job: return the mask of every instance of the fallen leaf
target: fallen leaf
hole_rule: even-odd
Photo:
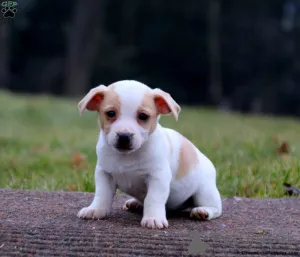
[[[76,190],[76,186],[72,185],[69,185],[68,188],[69,191],[75,191]]]
[[[279,153],[279,155],[282,154],[288,154],[289,152],[289,146],[286,142],[282,142],[280,146],[278,147],[276,151],[278,155]]]
[[[72,164],[74,168],[87,168],[87,164],[86,157],[85,155],[79,152],[75,152],[77,153],[73,153],[72,158]]]
[[[32,147],[32,151],[37,152],[45,152],[48,148],[48,146],[46,145],[36,145]]]
[[[14,160],[10,160],[10,165],[12,169],[16,169],[18,165],[17,163],[18,162]]]

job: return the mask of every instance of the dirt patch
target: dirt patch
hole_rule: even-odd
[[[115,199],[112,214],[105,220],[90,221],[77,219],[76,213],[83,207],[88,205],[94,196],[89,193],[64,192],[18,191],[1,189],[0,194],[0,256],[156,256],[300,256],[300,211],[299,198],[273,199],[223,199],[224,213],[220,218],[205,222],[189,220],[189,212],[182,212],[169,217],[169,228],[164,230],[149,230],[140,226],[141,215],[127,212],[121,209],[123,203],[128,197],[124,195],[118,195]],[[197,245],[197,239],[200,245],[208,244],[207,250],[201,254],[189,254],[188,250],[192,242]],[[196,230],[200,238],[194,239]]]

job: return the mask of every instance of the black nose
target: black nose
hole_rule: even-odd
[[[117,133],[118,138],[117,141],[117,147],[120,148],[124,149],[129,148],[130,148],[131,138],[132,140],[133,134],[129,133]]]

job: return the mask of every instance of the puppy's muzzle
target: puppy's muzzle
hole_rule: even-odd
[[[131,133],[117,133],[117,139],[115,147],[119,150],[132,150],[132,143],[133,134]]]

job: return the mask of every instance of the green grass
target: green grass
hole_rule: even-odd
[[[96,113],[86,112],[81,118],[78,113],[76,101],[58,99],[44,96],[36,97],[25,95],[15,95],[5,92],[0,92],[0,188],[20,189],[94,191],[94,180],[93,176],[96,159],[95,148],[98,132]],[[289,182],[300,188],[300,122],[290,118],[278,118],[263,116],[249,116],[222,112],[200,108],[183,107],[177,124],[171,117],[163,117],[160,123],[177,130],[194,142],[197,147],[212,160],[218,171],[217,183],[223,197],[237,196],[248,197],[284,197],[283,182]],[[279,156],[275,153],[279,143],[273,141],[274,136],[289,143],[291,152],[286,156]],[[86,157],[86,161],[78,159],[78,163],[72,161],[72,155],[77,152]]]

